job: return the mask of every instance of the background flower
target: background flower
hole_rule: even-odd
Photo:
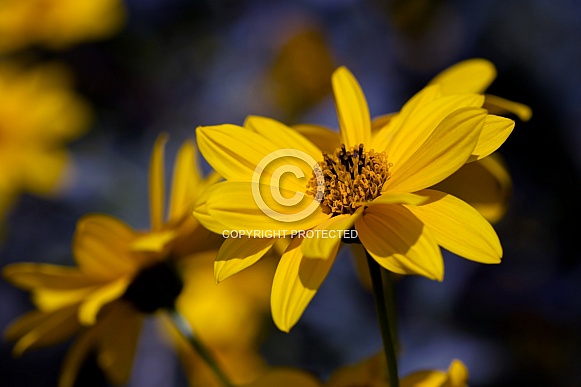
[[[49,195],[63,188],[71,169],[69,152],[65,148],[66,144],[74,140],[86,131],[91,120],[91,111],[86,101],[72,89],[71,75],[63,66],[56,64],[25,66],[22,62],[0,62],[0,219],[5,217],[7,210],[21,192],[45,195]]]
[[[86,1],[62,0],[36,0],[14,1],[9,0],[0,2],[0,52],[11,51],[38,44],[54,48],[63,48],[84,40],[93,40],[107,37],[118,31],[123,24],[125,11],[121,0]]]

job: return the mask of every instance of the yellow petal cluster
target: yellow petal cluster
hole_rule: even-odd
[[[26,192],[45,195],[55,192],[64,182],[65,175],[70,166],[69,155],[64,147],[66,143],[76,138],[86,130],[90,122],[91,114],[89,107],[83,99],[71,90],[71,79],[65,68],[55,64],[40,65],[29,67],[11,62],[0,62],[0,218],[4,217],[6,212],[20,192]]]

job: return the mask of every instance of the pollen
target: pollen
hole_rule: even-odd
[[[341,147],[337,149],[332,156],[323,151],[323,161],[319,164],[320,168],[315,170],[313,176],[307,186],[307,193],[315,197],[321,203],[324,212],[332,215],[353,214],[361,206],[379,196],[384,184],[390,177],[389,169],[393,165],[388,162],[385,152],[376,152],[372,149],[368,151],[364,151],[364,145],[360,144],[358,148],[350,148],[348,151],[343,143]]]

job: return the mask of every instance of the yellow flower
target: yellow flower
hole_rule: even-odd
[[[72,386],[80,366],[88,355],[95,354],[98,363],[112,383],[122,384],[127,382],[142,321],[145,315],[163,308],[172,308],[184,285],[176,269],[180,260],[190,256],[194,259],[199,255],[216,248],[218,240],[192,217],[193,202],[207,186],[217,180],[217,174],[203,180],[195,162],[196,156],[194,144],[189,141],[182,146],[176,158],[170,202],[166,217],[164,217],[164,175],[163,158],[166,135],[161,135],[155,143],[150,166],[150,186],[151,230],[146,232],[136,230],[114,217],[98,214],[85,216],[78,223],[73,242],[73,254],[78,267],[66,267],[48,264],[20,263],[9,265],[3,271],[4,277],[13,284],[31,292],[33,301],[38,309],[23,316],[10,326],[6,333],[8,339],[17,341],[13,351],[17,356],[28,349],[53,344],[80,333],[66,356],[59,386]]]
[[[281,330],[288,331],[298,320],[328,273],[346,231],[354,228],[363,247],[384,268],[398,274],[416,274],[439,280],[443,278],[443,262],[439,245],[460,256],[482,263],[499,263],[503,251],[494,229],[476,210],[454,196],[429,188],[447,178],[468,162],[484,158],[500,146],[514,125],[512,120],[488,114],[482,107],[484,96],[476,93],[446,95],[439,84],[427,87],[414,96],[389,122],[388,126],[373,135],[367,102],[356,80],[346,68],[341,67],[332,76],[340,128],[340,140],[333,154],[324,153],[312,142],[292,129],[274,120],[250,116],[243,127],[224,125],[197,128],[197,139],[201,152],[211,165],[227,180],[210,188],[198,203],[194,215],[210,230],[221,234],[238,230],[251,230],[253,238],[228,238],[221,248],[215,263],[215,278],[220,281],[256,262],[275,242],[280,232],[296,236],[283,254],[274,278],[271,299],[273,319]]]
[[[243,387],[268,387],[272,386],[283,387],[292,387],[296,386],[307,387],[353,387],[357,386],[376,387],[389,387],[385,359],[383,354],[379,354],[354,365],[341,368],[332,374],[326,384],[305,371],[289,368],[278,367],[272,369],[255,381]],[[468,371],[465,365],[460,360],[453,360],[447,371],[433,370],[418,371],[400,379],[400,387],[467,387]]]
[[[118,31],[124,23],[125,17],[125,9],[121,0],[80,1],[76,0],[23,0],[19,1],[10,0],[0,2],[0,52],[6,52],[24,48],[29,45],[40,44],[52,48],[63,48],[82,41],[99,39],[107,37]]]
[[[62,67],[55,64],[35,67],[27,69],[10,62],[1,62],[0,68],[0,219],[4,217],[6,212],[21,191],[44,195],[53,193],[63,181],[63,177],[69,164],[69,156],[63,145],[79,136],[86,130],[90,119],[90,112],[86,103],[70,89],[69,73]]]

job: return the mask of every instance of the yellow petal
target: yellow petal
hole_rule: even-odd
[[[62,368],[59,379],[58,387],[73,387],[75,384],[79,370],[87,357],[94,348],[100,328],[99,326],[95,326],[82,334],[71,346],[67,352],[63,361]]]
[[[423,89],[412,97],[409,101],[405,103],[400,112],[395,114],[389,122],[373,134],[371,147],[379,152],[389,148],[388,156],[392,161],[397,155],[393,152],[398,148],[397,143],[403,141],[404,134],[401,134],[401,128],[407,121],[412,120],[414,116],[418,114],[433,102],[443,96],[439,85],[433,85]],[[407,129],[408,136],[414,131]],[[423,114],[427,117],[431,114]],[[412,129],[412,124],[408,126]],[[394,141],[396,144],[391,146]]]
[[[197,221],[198,221],[207,229],[215,233],[221,234],[223,231],[228,229],[228,227],[217,221],[215,217],[210,215],[209,210],[207,203],[209,198],[213,197],[212,193],[218,188],[219,190],[220,188],[219,184],[215,184],[204,191],[198,199],[194,208],[193,215]]]
[[[168,137],[164,132],[158,136],[155,142],[150,162],[149,181],[150,205],[151,227],[153,231],[160,230],[163,224],[165,195],[164,192],[165,183],[164,176],[164,149]]]
[[[347,149],[351,147],[358,147],[361,143],[366,144],[370,144],[371,134],[371,126],[369,110],[366,99],[357,81],[350,71],[344,67],[339,67],[333,74],[332,79],[336,108],[340,126],[341,143],[346,145]]]
[[[302,251],[305,257],[312,259],[328,259],[331,254],[338,249],[342,238],[345,235],[344,232],[352,228],[356,218],[360,216],[363,210],[363,206],[353,215],[340,215],[330,218],[313,229],[312,236],[306,237],[302,244]]]
[[[76,317],[76,306],[72,306],[49,313],[45,313],[37,311],[29,312],[12,323],[6,331],[5,334],[6,339],[10,341],[18,340],[14,347],[12,352],[14,356],[21,356],[26,350],[57,344],[71,337],[80,327]]]
[[[104,320],[99,323],[103,325],[99,347],[98,362],[107,376],[109,381],[116,385],[122,385],[127,383],[130,377],[135,353],[143,321],[143,315],[137,313],[129,306],[123,303],[117,303],[112,306]]]
[[[3,277],[9,282],[21,288],[29,290],[37,288],[70,289],[92,286],[102,282],[102,280],[94,277],[89,276],[75,268],[49,264],[31,263],[17,263],[6,266],[3,270]]]
[[[134,271],[136,264],[129,252],[128,246],[133,240],[136,234],[129,226],[114,217],[103,215],[88,215],[79,220],[73,241],[73,254],[82,272],[86,274],[103,278],[115,278],[121,274]]]
[[[246,128],[234,125],[224,124],[226,125],[199,127],[196,131],[197,143],[201,153],[211,166],[222,176],[227,180],[250,181],[257,166],[263,158],[280,149],[262,136]]]
[[[506,140],[513,130],[515,125],[514,121],[506,118],[488,114],[486,117],[483,128],[475,148],[469,160],[469,161],[473,161],[481,159],[489,155],[498,149]]]
[[[298,124],[291,127],[308,139],[323,152],[333,154],[336,149],[340,147],[340,134],[337,132],[323,126],[311,124]]]
[[[179,220],[187,214],[189,215],[193,209],[193,204],[199,195],[198,190],[201,184],[201,172],[198,163],[195,145],[192,141],[186,141],[181,147],[177,155],[174,166],[171,196],[168,219],[170,222]]]
[[[420,95],[413,98],[403,107],[401,112],[385,127],[375,136],[373,145],[376,150],[385,150],[389,161],[397,166],[405,162],[416,152],[435,130],[453,114],[466,107],[477,108],[482,106],[485,97],[477,94],[460,94],[438,97],[438,86],[433,86],[424,90],[424,95]]]
[[[485,158],[472,163],[468,163],[446,179],[431,188],[448,193],[464,201],[473,207],[491,223],[498,222],[504,215],[507,209],[510,198],[512,194],[512,182],[510,176],[498,154],[494,154]]]
[[[129,248],[133,251],[137,251],[155,253],[162,253],[166,249],[167,245],[177,238],[179,234],[176,229],[156,232],[148,233],[138,237],[130,244]]]
[[[439,247],[427,227],[407,209],[400,205],[384,205],[372,205],[366,209],[362,217],[356,220],[355,225],[360,240],[364,247],[375,260],[384,268],[398,274],[417,274],[432,279],[442,280],[444,271],[443,260]]]
[[[275,242],[277,238],[254,238],[246,236],[236,237],[232,236],[223,243],[214,262],[214,272],[215,282],[218,283],[250,266],[260,259],[272,246]]]
[[[374,118],[371,123],[372,131],[372,136],[378,131],[380,130],[390,123],[393,118],[398,114],[396,113],[389,113],[391,114],[387,114],[379,116]]]
[[[321,158],[322,154],[321,150],[304,136],[295,130],[275,120],[269,118],[257,116],[249,116],[245,121],[244,126],[259,134],[270,141],[275,145],[281,149],[289,148],[299,150],[306,153],[317,160]]]
[[[88,297],[91,293],[99,288],[99,285],[95,285],[90,287],[67,289],[60,289],[40,288],[32,292],[32,300],[39,310],[46,312],[53,312],[59,309],[78,304]]]
[[[122,296],[130,283],[130,277],[122,277],[100,288],[90,294],[84,302],[79,306],[78,317],[82,325],[92,325],[96,322],[97,315],[103,306]]]
[[[252,183],[240,182],[222,182],[215,186],[206,204],[209,215],[213,217],[221,224],[228,225],[228,230],[243,230],[250,231],[257,230],[290,232],[300,230],[310,229],[331,216],[324,214],[321,207],[314,197],[303,195],[301,201],[295,205],[288,205],[279,202],[272,195],[273,190],[280,190],[283,197],[299,197],[302,192],[294,192],[280,188],[260,185],[254,195]],[[215,232],[221,233],[225,230],[211,230]]]
[[[455,359],[452,362],[448,370],[447,375],[447,382],[441,387],[466,387],[469,376],[468,368],[459,360]]]
[[[301,249],[302,238],[295,238],[282,256],[276,270],[273,282],[271,297],[271,306],[273,319],[277,327],[287,333],[298,321],[311,300],[326,277],[334,261],[337,250],[326,260],[304,258]]]
[[[454,196],[434,190],[424,190],[418,193],[430,197],[430,201],[418,206],[405,206],[429,228],[437,243],[451,252],[467,259],[482,263],[501,263],[502,249],[499,239],[491,225],[473,208]]]
[[[416,193],[405,193],[389,192],[385,192],[371,202],[374,204],[403,204],[418,205],[424,203],[428,198],[420,195]]]
[[[496,77],[497,73],[495,67],[490,61],[483,59],[470,59],[458,63],[446,69],[433,78],[430,84],[439,84],[442,88],[442,93],[447,94],[472,93],[483,93],[489,86]]]
[[[511,101],[497,96],[486,94],[485,106],[491,113],[501,115],[508,113],[512,113],[518,116],[520,120],[525,122],[529,120],[532,116],[532,111],[530,107],[526,105],[517,102]]]
[[[486,115],[486,110],[478,108],[464,108],[454,112],[444,119],[427,139],[403,165],[394,165],[391,170],[392,176],[384,185],[383,191],[412,192],[431,186],[441,181],[456,171],[466,162],[473,151],[483,126]]]

